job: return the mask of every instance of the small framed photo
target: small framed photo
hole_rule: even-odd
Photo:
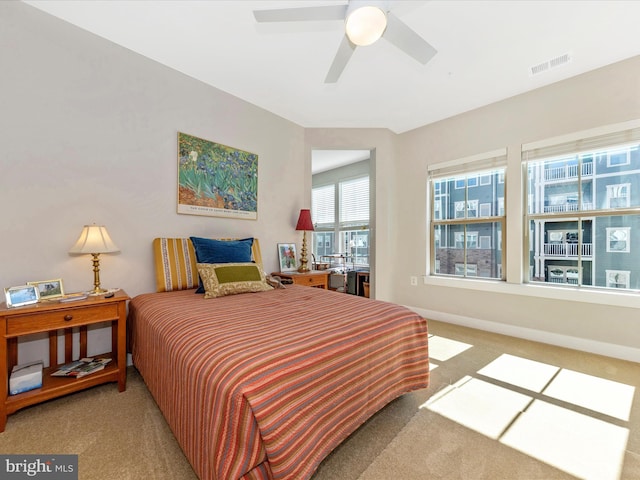
[[[280,272],[286,272],[297,271],[298,267],[297,263],[296,246],[294,243],[278,243],[278,253]]]
[[[23,285],[21,286],[9,287],[4,289],[5,291],[6,303],[8,307],[16,307],[34,304],[40,300],[38,288],[34,285]]]
[[[41,300],[45,300],[56,299],[64,296],[64,291],[62,279],[53,279],[55,280],[40,281],[28,282],[27,285],[36,286],[38,290],[39,294]]]
[[[50,300],[56,298],[64,297],[64,288],[62,285],[62,278],[58,278],[54,280],[44,280],[40,282],[27,282],[27,285],[32,285],[38,288],[38,292],[40,295],[40,300]]]

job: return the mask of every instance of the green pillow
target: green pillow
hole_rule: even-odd
[[[266,281],[264,273],[259,265],[255,263],[228,263],[214,264],[198,263],[197,268],[205,290],[204,298],[215,298],[228,295],[265,291],[274,289]]]

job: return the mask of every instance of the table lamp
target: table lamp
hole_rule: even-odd
[[[307,257],[306,238],[306,231],[313,231],[314,229],[311,217],[310,209],[301,209],[300,212],[299,217],[296,228],[297,231],[303,230],[303,240],[301,252],[300,265],[297,271],[302,273],[310,271],[307,265],[308,261]]]
[[[69,254],[91,254],[93,258],[94,284],[94,289],[88,292],[90,295],[99,295],[108,291],[101,288],[99,274],[99,255],[102,253],[115,253],[120,251],[118,247],[112,241],[107,231],[105,226],[94,225],[85,225],[75,245],[69,250]]]

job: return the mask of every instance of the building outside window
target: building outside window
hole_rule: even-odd
[[[640,139],[639,128],[625,132],[618,132],[560,145],[553,145],[523,152],[527,206],[526,211],[525,234],[529,236],[529,253],[524,270],[530,273],[527,281],[585,287],[639,289],[640,285],[640,256],[634,255],[631,243],[636,235],[640,235],[640,140],[629,141],[630,137]]]

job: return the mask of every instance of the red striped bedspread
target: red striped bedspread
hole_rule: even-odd
[[[407,392],[427,387],[429,378],[426,320],[406,308],[393,304],[320,289],[290,285],[286,289],[236,295],[206,300],[192,290],[138,295],[130,302],[129,325],[133,360],[195,471],[202,480],[263,479],[306,479],[311,477],[319,464],[334,448],[373,414],[392,400]]]

